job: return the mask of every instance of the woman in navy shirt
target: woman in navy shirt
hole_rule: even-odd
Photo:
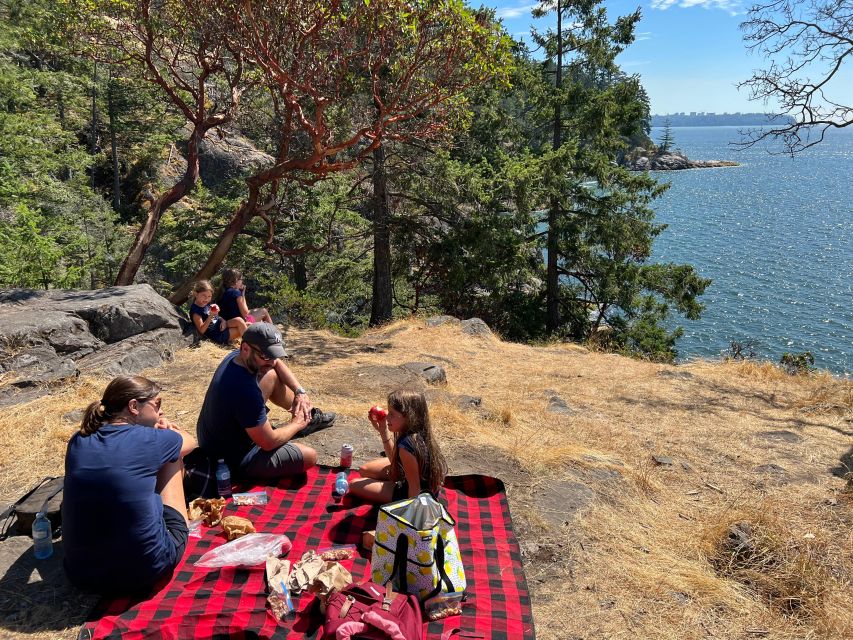
[[[71,582],[83,589],[105,593],[128,593],[148,590],[173,570],[183,555],[188,538],[182,457],[196,446],[195,440],[166,420],[161,409],[160,386],[144,377],[119,376],[108,385],[101,400],[90,404],[86,410],[79,431],[68,441],[62,510],[65,569]]]

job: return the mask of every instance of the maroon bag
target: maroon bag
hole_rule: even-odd
[[[400,594],[393,591],[390,581],[385,587],[371,582],[350,585],[341,591],[333,593],[328,599],[325,623],[323,629],[323,640],[423,640],[423,626],[419,601],[416,596]]]

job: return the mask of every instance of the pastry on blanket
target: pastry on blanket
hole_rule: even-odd
[[[354,554],[353,549],[347,548],[332,548],[334,549],[329,549],[320,554],[321,558],[326,561],[343,560],[352,558]]]
[[[252,522],[245,518],[237,516],[228,516],[221,519],[221,525],[225,533],[228,540],[233,540],[249,533],[253,533],[256,531]]]
[[[208,526],[214,526],[218,524],[222,518],[222,513],[226,504],[226,500],[221,498],[213,499],[197,498],[189,504],[188,513],[188,518],[190,521],[204,518],[204,524]]]

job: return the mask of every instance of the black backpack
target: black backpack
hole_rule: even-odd
[[[184,486],[185,498],[188,503],[197,497],[208,498],[214,498],[218,497],[217,485],[215,476],[217,463],[206,455],[202,448],[197,448],[184,457],[183,462],[185,471],[184,476]]]
[[[12,527],[15,526],[15,532],[19,535],[29,535],[36,515],[39,511],[44,511],[51,523],[55,536],[61,527],[61,508],[63,493],[64,476],[45,478],[14,503],[6,508],[0,515],[0,542],[12,535]]]

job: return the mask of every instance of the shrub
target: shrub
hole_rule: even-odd
[[[793,353],[784,352],[780,359],[780,365],[786,372],[792,375],[806,374],[814,370],[814,358],[811,352],[806,351],[807,352]]]

